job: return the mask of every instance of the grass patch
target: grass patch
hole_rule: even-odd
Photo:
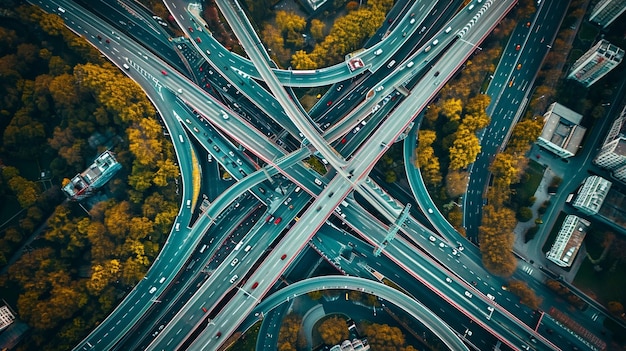
[[[594,264],[586,257],[580,267],[572,284],[579,288],[596,300],[605,305],[610,301],[618,301],[623,303],[624,292],[626,291],[626,279],[622,278],[626,275],[626,266],[618,264],[613,265],[614,261],[608,258],[601,264],[603,270],[599,272],[594,269]]]
[[[584,21],[581,25],[578,34],[578,39],[579,39],[584,42],[593,42],[597,36],[599,32],[597,28],[594,26]]]
[[[325,175],[328,171],[322,162],[317,157],[313,156],[312,156],[307,159],[304,160],[305,164],[308,164],[313,170],[322,175]]]
[[[525,173],[522,177],[522,181],[516,186],[517,194],[518,199],[528,199],[534,195],[543,177],[545,167],[531,159]]]
[[[256,344],[259,331],[260,331],[261,321],[258,321],[244,334],[237,341],[227,348],[228,351],[256,351]]]

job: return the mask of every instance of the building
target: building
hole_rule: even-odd
[[[611,187],[612,183],[609,181],[597,175],[593,175],[586,178],[578,192],[572,205],[580,211],[588,215],[594,215],[598,213]]]
[[[304,7],[309,14],[315,13],[318,10],[324,6],[328,1],[329,0],[306,0],[299,3],[305,6]]]
[[[593,162],[597,165],[612,172],[614,177],[620,181],[626,183],[626,106],[618,117],[617,119],[616,119],[606,137],[602,147],[596,156]]]
[[[0,307],[0,331],[4,330],[5,329],[9,326],[15,321],[15,317],[8,306],[5,305]]]
[[[568,74],[568,78],[578,81],[586,87],[590,86],[616,67],[621,61],[624,55],[624,50],[623,50],[603,39],[596,44],[576,61]]]
[[[544,116],[544,126],[541,134],[537,141],[538,145],[562,158],[568,158],[574,156],[579,148],[586,129],[578,124],[582,119],[582,115],[575,112],[566,107],[555,102],[551,104]]]
[[[579,250],[588,229],[590,222],[574,215],[567,215],[557,236],[550,250],[546,254],[547,259],[562,267],[570,267]]]
[[[626,2],[622,0],[600,0],[593,8],[590,16],[589,21],[598,24],[604,28],[608,27],[616,18],[626,11]]]
[[[335,345],[329,349],[331,351],[365,351],[370,350],[370,346],[367,342],[367,339],[362,339],[355,338],[351,341],[349,340],[345,340],[339,345]]]
[[[113,153],[107,150],[96,158],[96,160],[83,172],[71,179],[69,183],[63,186],[63,190],[69,198],[76,201],[81,200],[89,196],[94,191],[106,184],[117,172],[121,167],[113,155]]]

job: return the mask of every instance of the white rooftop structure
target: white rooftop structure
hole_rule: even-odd
[[[550,250],[546,254],[547,259],[562,267],[570,267],[572,264],[575,257],[579,250],[588,229],[590,222],[574,215],[568,215],[565,219],[557,236]]]
[[[3,330],[13,323],[15,319],[15,317],[11,311],[8,306],[4,305],[4,306],[0,307],[0,331]]]
[[[568,75],[568,78],[578,81],[586,87],[589,87],[617,66],[623,58],[624,54],[624,50],[612,44],[605,40],[600,40],[574,63]]]
[[[597,175],[593,175],[586,178],[578,192],[576,197],[572,205],[582,212],[589,215],[593,215],[597,214],[612,185],[611,182]]]
[[[566,158],[574,156],[578,150],[586,129],[578,124],[582,119],[582,115],[564,106],[555,102],[549,106],[547,111],[544,115],[544,126],[541,134],[537,141],[538,145],[562,158]]]

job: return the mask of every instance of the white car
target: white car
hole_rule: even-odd
[[[429,239],[431,242],[435,242],[436,240],[436,238],[435,237],[431,235],[429,238]]]
[[[234,266],[238,263],[238,258],[234,258],[231,263],[231,264],[229,265]]]
[[[230,279],[230,283],[232,284],[237,280],[238,276],[239,275],[235,275]]]
[[[465,291],[464,294],[467,298],[472,298],[473,295],[468,291]]]
[[[447,283],[452,283],[452,282],[451,278],[447,277],[445,279]]]
[[[434,212],[432,208],[430,208],[427,210],[429,214],[433,214]]]
[[[379,92],[377,91],[382,91],[384,88],[384,86],[380,85],[382,86],[378,86],[375,90],[375,91]]]
[[[444,248],[446,247],[444,246],[446,246],[444,242],[440,242],[439,245],[439,247]]]
[[[493,301],[495,300],[495,296],[492,295],[488,293],[486,296],[491,300]]]

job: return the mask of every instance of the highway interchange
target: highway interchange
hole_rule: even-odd
[[[122,9],[94,13],[70,1],[32,1],[46,11],[61,15],[71,29],[86,39],[137,82],[156,106],[172,139],[181,169],[181,210],[165,246],[148,273],[112,313],[74,349],[79,350],[140,349],[165,350],[182,348],[216,350],[228,336],[270,309],[263,304],[272,299],[281,301],[290,296],[322,288],[366,289],[408,311],[411,303],[404,294],[387,291],[371,274],[337,258],[340,269],[371,280],[336,283],[315,278],[276,291],[277,282],[298,260],[298,254],[312,242],[327,256],[334,256],[332,242],[339,222],[364,239],[351,238],[349,242],[362,244],[363,260],[412,293],[413,298],[425,305],[429,320],[424,324],[452,349],[486,349],[501,341],[503,349],[596,349],[546,315],[519,305],[511,294],[501,289],[505,281],[489,275],[481,266],[477,248],[465,244],[435,208],[423,187],[415,191],[420,209],[432,224],[423,226],[413,215],[402,216],[403,203],[383,195],[368,174],[376,162],[407,128],[516,2],[512,1],[471,1],[478,6],[459,8],[460,1],[444,5],[426,1],[408,2],[378,43],[357,54],[365,67],[352,71],[345,62],[313,72],[275,69],[237,1],[216,2],[249,56],[245,58],[225,50],[206,30],[192,5],[182,1],[169,1],[165,4],[189,37],[201,39],[181,42],[164,40],[168,34],[147,14],[142,17],[139,8],[123,21],[116,16],[127,16]],[[201,201],[191,179],[192,160],[205,159],[211,154],[211,161],[199,163],[213,168],[210,173],[219,178],[218,163],[237,180],[229,188],[214,192],[203,211],[198,211]],[[284,87],[333,85],[328,96],[307,114]],[[300,161],[315,154],[330,164],[326,176],[315,173]],[[134,23],[133,28],[149,24],[150,31],[126,31],[110,23]],[[371,213],[351,195],[354,190],[378,212]],[[458,315],[458,324],[448,319],[442,329],[442,315]],[[110,43],[97,40],[98,33],[108,33]],[[198,59],[189,60],[185,53],[196,50]],[[474,336],[468,335],[468,323],[473,323]],[[452,254],[460,246],[466,247],[462,254]],[[428,33],[419,33],[424,23],[429,27]],[[370,255],[376,249],[383,251],[381,256]],[[104,15],[112,17],[106,22],[97,19]],[[269,91],[257,82],[261,77]]]

